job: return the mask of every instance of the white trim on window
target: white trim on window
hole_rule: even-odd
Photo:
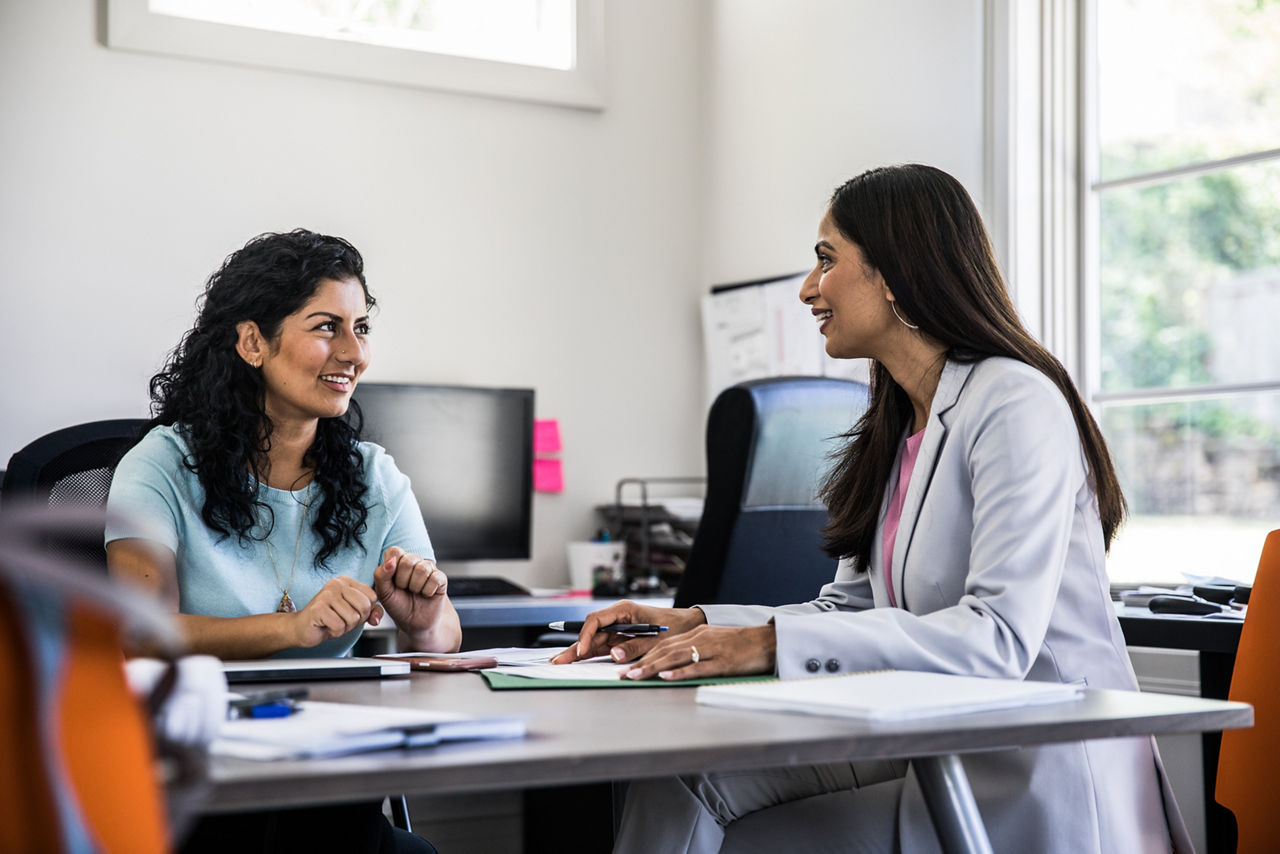
[[[322,75],[590,109],[603,109],[604,13],[602,0],[574,0],[576,57],[573,69],[560,70],[254,29],[153,13],[147,0],[106,0],[106,43],[111,48],[311,73]]]
[[[1073,376],[1078,376],[1081,361],[1079,259],[1080,204],[1076,56],[1079,22],[1075,0],[986,0],[986,171],[987,218],[996,253],[1027,329],[1064,363]]]

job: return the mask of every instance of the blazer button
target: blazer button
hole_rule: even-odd
[[[821,663],[816,658],[812,658],[806,661],[805,666],[806,670],[811,673],[815,673],[819,671],[821,667]]]
[[[825,667],[828,672],[834,673],[840,670],[840,664],[838,660],[834,659],[830,659],[825,662]]]

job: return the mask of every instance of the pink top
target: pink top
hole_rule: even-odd
[[[892,558],[908,486],[922,444],[924,429],[906,439],[905,446],[901,455],[897,482],[892,500],[885,520],[883,537],[884,573],[889,600],[892,607],[897,607],[896,599],[894,595],[891,574]]]

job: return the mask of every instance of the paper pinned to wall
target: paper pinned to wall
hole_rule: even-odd
[[[561,460],[553,458],[535,458],[533,465],[533,483],[535,491],[541,492],[562,493],[564,488]]]
[[[562,450],[561,436],[557,419],[535,419],[533,430],[533,450],[535,454],[557,453]]]
[[[786,375],[829,376],[867,381],[869,373],[867,360],[834,359],[826,355],[824,342],[811,313],[797,298],[805,274],[790,276],[716,289],[701,300],[708,393],[710,401],[730,385],[747,380]]]

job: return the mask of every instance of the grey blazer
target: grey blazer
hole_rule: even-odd
[[[701,605],[710,624],[757,625],[773,619],[777,634],[777,670],[782,678],[887,667],[1084,684],[1098,688],[1138,689],[1110,596],[1098,509],[1074,419],[1060,391],[1040,371],[1015,360],[990,358],[974,364],[947,363],[940,379],[906,497],[891,564],[891,581],[898,608],[889,607],[880,535],[873,545],[870,570],[841,560],[834,579],[813,602],[777,607]],[[1151,738],[1133,738],[1064,744],[966,756],[963,761],[996,852],[1191,852],[1192,847]],[[910,773],[899,808],[900,849],[913,852],[939,850],[918,785]],[[892,483],[882,503],[881,519],[888,509]]]

